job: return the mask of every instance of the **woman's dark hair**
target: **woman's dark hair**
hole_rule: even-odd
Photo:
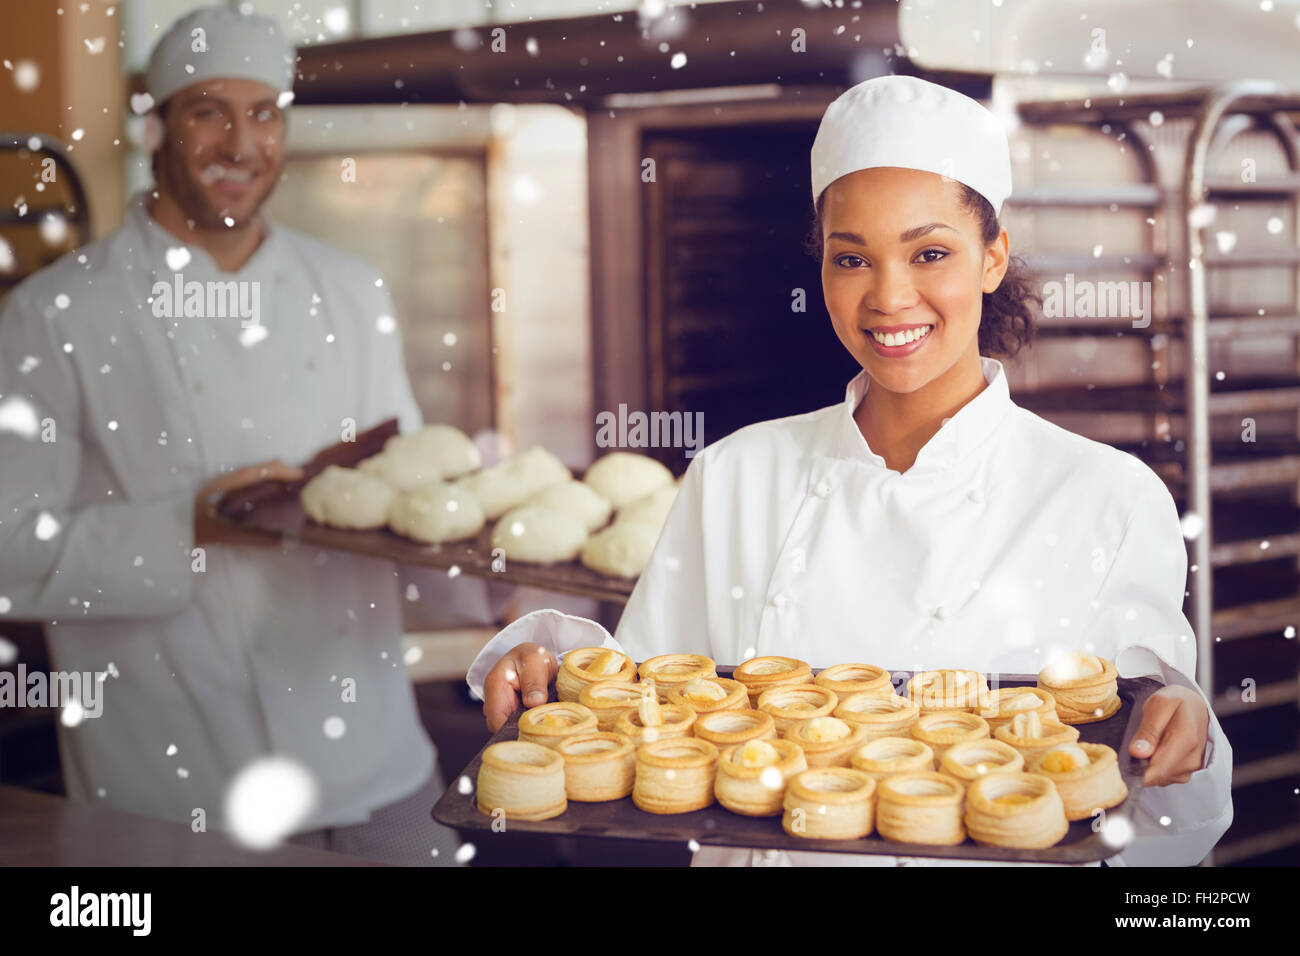
[[[1011,255],[1003,281],[993,293],[984,293],[978,337],[978,347],[981,355],[1011,357],[1032,343],[1035,329],[1029,304],[1036,301],[1041,309],[1042,297],[1034,291],[1024,259]],[[957,183],[961,190],[963,208],[974,213],[980,224],[981,238],[987,246],[999,236],[1000,227],[996,214],[986,198],[965,184]],[[824,190],[817,200],[814,222],[805,242],[806,252],[820,263],[824,254],[822,234],[825,194]]]

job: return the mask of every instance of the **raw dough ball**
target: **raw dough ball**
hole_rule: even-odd
[[[394,445],[391,438],[381,452],[360,462],[357,467],[359,471],[384,481],[396,489],[404,491],[439,482],[442,476],[436,461],[421,447],[409,445]]]
[[[308,482],[302,490],[300,498],[303,509],[313,520],[321,524],[348,529],[368,529],[382,527],[387,523],[389,509],[396,494],[392,487],[379,479],[355,470],[330,465]]]
[[[385,451],[398,447],[408,447],[420,449],[440,472],[442,479],[448,480],[481,468],[481,455],[470,437],[454,426],[443,424],[430,424],[411,434],[394,436],[385,443]]]
[[[578,520],[565,513],[544,507],[528,506],[509,511],[499,520],[493,530],[491,540],[492,547],[504,549],[506,559],[545,564],[550,564],[571,561],[578,556],[587,537],[586,529]]]
[[[474,537],[485,525],[485,515],[477,499],[465,489],[453,485],[439,483],[399,494],[390,508],[389,525],[395,532],[418,541],[437,543],[456,541]]]
[[[477,497],[488,519],[498,518],[507,511],[521,505],[535,494],[550,485],[571,480],[571,472],[556,458],[543,448],[535,447],[499,465],[466,475],[458,480],[457,484],[467,489]]]
[[[587,471],[584,480],[618,509],[664,486],[674,484],[673,474],[661,463],[647,456],[624,452],[612,452],[597,460]]]
[[[581,553],[581,563],[591,569],[604,574],[625,578],[635,578],[643,571],[650,558],[660,533],[654,526],[640,522],[616,522],[612,526],[596,533],[588,540]]]
[[[588,532],[594,531],[607,523],[612,512],[610,503],[584,482],[570,480],[566,482],[551,485],[529,498],[526,504],[549,508],[566,513],[581,522]]]
[[[618,512],[617,522],[639,522],[653,526],[657,533],[662,530],[679,491],[677,484],[671,484],[658,489],[628,505]]]

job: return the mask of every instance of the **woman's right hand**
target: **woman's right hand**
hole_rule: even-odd
[[[504,655],[489,672],[484,682],[484,713],[489,731],[496,734],[518,707],[531,708],[546,703],[548,695],[548,687],[558,673],[558,662],[549,649],[536,643],[521,643]]]

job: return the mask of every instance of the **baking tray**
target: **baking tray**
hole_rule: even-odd
[[[359,434],[355,441],[329,446],[303,466],[304,478],[295,482],[265,481],[225,494],[210,505],[213,515],[240,529],[282,539],[292,539],[320,547],[366,555],[408,565],[426,566],[446,570],[456,567],[463,573],[509,583],[623,604],[631,594],[636,581],[599,574],[576,562],[545,566],[516,561],[497,562],[495,571],[490,540],[493,523],[489,523],[475,539],[438,545],[416,542],[387,530],[351,531],[319,525],[308,518],[301,506],[298,495],[305,482],[330,464],[351,467],[381,450],[385,441],[398,432],[396,418]]]
[[[970,839],[954,847],[888,841],[875,834],[854,841],[798,838],[784,833],[780,817],[753,818],[735,814],[717,804],[685,814],[657,815],[639,810],[629,797],[602,803],[569,802],[565,813],[546,821],[507,820],[505,832],[682,844],[693,840],[702,846],[736,847],[972,860],[1083,864],[1105,859],[1121,851],[1104,843],[1093,827],[1093,817],[1071,823],[1065,838],[1053,847],[1037,850],[980,846]],[[1081,741],[1106,744],[1117,752],[1120,771],[1129,792],[1124,804],[1107,812],[1132,816],[1147,761],[1130,757],[1127,745],[1138,727],[1141,702],[1163,685],[1150,678],[1119,678],[1116,684],[1122,707],[1107,720],[1078,725]],[[478,811],[473,787],[466,794],[453,782],[431,812],[436,821],[459,830],[489,832],[498,840],[503,834],[492,831],[493,818]],[[517,739],[518,710],[486,745]],[[998,686],[1035,686],[1036,675],[989,675],[990,680],[998,676]],[[475,783],[483,754],[481,750],[460,775]],[[718,667],[718,676],[730,676],[731,668]],[[899,677],[913,672],[893,672],[896,686]]]

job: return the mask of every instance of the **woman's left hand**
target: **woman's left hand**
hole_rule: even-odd
[[[1130,744],[1130,754],[1137,758],[1150,758],[1143,786],[1162,786],[1167,784],[1188,782],[1192,773],[1201,769],[1208,735],[1209,715],[1204,699],[1194,690],[1181,686],[1167,686],[1149,696],[1142,709],[1140,725]]]

